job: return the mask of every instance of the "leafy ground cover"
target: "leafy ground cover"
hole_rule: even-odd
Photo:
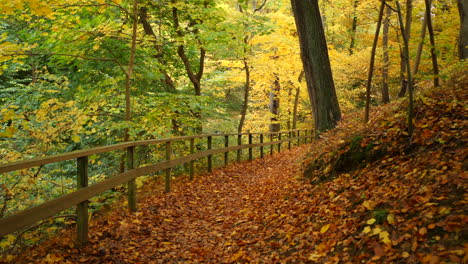
[[[8,260],[15,263],[272,263],[462,263],[468,262],[467,221],[467,155],[466,140],[468,136],[466,110],[468,80],[462,72],[450,85],[419,97],[416,110],[417,116],[415,133],[411,136],[407,134],[403,102],[376,109],[370,125],[361,127],[353,116],[346,117],[336,129],[324,134],[312,144],[247,163],[235,164],[198,177],[191,182],[181,177],[175,180],[172,193],[163,194],[161,182],[150,183],[141,190],[140,208],[136,213],[115,209],[92,221],[89,245],[79,250],[73,247],[73,231],[66,230],[60,236],[27,250],[20,256],[10,256]],[[377,160],[362,158],[358,165],[343,171],[336,169],[336,161],[353,149],[380,151],[382,157]],[[322,164],[311,169],[303,176],[304,169],[314,163]]]

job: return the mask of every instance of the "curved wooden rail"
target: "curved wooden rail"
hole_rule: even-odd
[[[171,169],[179,165],[190,163],[190,178],[193,179],[193,161],[207,157],[208,172],[212,170],[212,156],[224,153],[224,163],[228,165],[228,152],[237,151],[237,162],[241,159],[240,153],[244,149],[249,149],[249,160],[253,159],[253,148],[260,148],[260,157],[264,157],[264,147],[270,146],[270,153],[273,153],[273,145],[277,145],[280,153],[282,143],[288,143],[289,150],[293,142],[297,140],[297,145],[308,142],[312,135],[311,130],[292,130],[283,132],[262,133],[216,134],[209,134],[161,139],[129,142],[83,150],[0,165],[0,173],[15,171],[72,159],[77,159],[77,180],[78,190],[68,194],[14,214],[0,219],[0,238],[4,236],[34,224],[39,221],[46,219],[70,207],[77,206],[77,245],[82,246],[87,242],[88,232],[88,226],[87,221],[88,217],[87,200],[121,184],[128,183],[128,203],[131,210],[136,211],[136,195],[135,178],[160,171],[166,171],[166,192],[170,191],[170,178]],[[126,171],[103,181],[88,186],[88,156],[126,148],[127,154],[127,160]],[[134,150],[136,146],[159,144],[166,144],[166,160],[164,161],[138,168],[133,168]],[[176,158],[171,160],[171,143],[175,141],[185,141],[190,140],[190,148],[191,154]],[[207,138],[207,149],[194,154],[194,140],[198,138]],[[212,149],[212,137],[224,137],[224,147]],[[238,136],[238,145],[229,146],[229,136]],[[247,134],[249,143],[243,144],[241,138]],[[258,135],[259,143],[253,143],[253,135]],[[264,135],[269,135],[270,141],[264,142]],[[281,137],[286,134],[286,139]],[[303,136],[300,131],[304,131]]]

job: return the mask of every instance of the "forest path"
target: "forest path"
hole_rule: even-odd
[[[179,178],[175,180],[170,193],[161,193],[161,182],[154,186],[145,186],[142,190],[152,190],[143,194],[143,198],[138,203],[139,207],[137,213],[131,213],[126,210],[113,210],[107,215],[90,224],[90,243],[84,248],[79,250],[58,245],[49,245],[48,256],[66,261],[89,263],[232,263],[239,259],[272,263],[279,259],[283,261],[294,259],[293,252],[280,247],[291,238],[287,233],[287,229],[297,226],[308,218],[304,201],[294,198],[305,183],[302,179],[301,162],[311,145],[305,145],[294,149],[253,161],[240,163],[217,169],[212,173],[200,175],[193,181]],[[303,204],[303,214],[299,214],[298,204]],[[288,215],[290,211],[294,211],[294,217]]]

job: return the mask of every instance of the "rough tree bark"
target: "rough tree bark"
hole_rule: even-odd
[[[460,16],[460,30],[458,48],[459,46],[459,57],[460,59],[464,59],[468,58],[468,4],[466,0],[458,0],[458,8]]]
[[[302,59],[309,95],[313,110],[314,115],[315,129],[317,134],[323,132],[336,126],[337,122],[341,119],[341,114],[337,98],[331,70],[326,41],[317,0],[291,0],[292,8],[294,14],[297,31],[298,32]]]
[[[377,25],[372,48],[371,53],[370,65],[369,67],[368,78],[366,88],[366,99],[365,114],[364,121],[366,124],[369,120],[370,102],[370,94],[373,75],[373,71],[375,59],[376,48],[378,40],[381,25],[382,21],[383,13],[385,5],[385,0],[383,0],[380,7],[379,11],[379,15]]]

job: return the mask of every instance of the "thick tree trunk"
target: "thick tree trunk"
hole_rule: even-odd
[[[460,30],[458,48],[459,46],[459,57],[460,59],[464,59],[468,58],[468,4],[466,0],[458,0],[458,8],[460,16]]]
[[[388,45],[389,26],[390,26],[389,20],[391,15],[391,11],[390,8],[386,7],[386,14],[385,18],[383,22],[383,37],[382,41],[383,47],[383,58],[382,79],[382,101],[384,104],[390,102],[388,83],[389,60]]]
[[[378,22],[377,25],[372,48],[371,53],[370,63],[366,88],[366,99],[365,114],[364,121],[366,124],[369,120],[370,104],[370,97],[371,87],[373,75],[373,70],[374,66],[376,49],[382,21],[383,13],[385,5],[385,0],[383,0],[380,7],[379,12]]]
[[[281,127],[278,117],[279,113],[279,105],[280,107],[279,95],[281,88],[279,81],[279,77],[275,73],[275,80],[273,84],[272,89],[269,94],[270,102],[269,109],[270,107],[270,114],[271,114],[269,131],[272,132],[276,132],[280,131]]]
[[[434,76],[433,81],[434,79],[434,86],[437,87],[439,86],[439,76],[438,78],[439,72],[438,68],[437,57],[435,51],[435,41],[434,32],[432,24],[431,13],[431,5],[430,0],[425,0],[426,10],[427,24],[431,46],[431,49],[430,49],[433,67],[433,72]]]
[[[316,133],[321,133],[336,126],[337,122],[341,119],[341,114],[337,98],[331,70],[326,41],[317,0],[291,0],[294,15],[300,43],[301,55],[310,99],[313,109]]]

